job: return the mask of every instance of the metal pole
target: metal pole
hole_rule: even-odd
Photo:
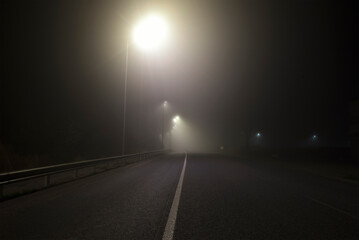
[[[162,142],[162,149],[164,149],[164,128],[165,116],[165,112],[166,104],[165,104],[166,102],[163,103],[163,107],[162,122],[162,140],[161,138]]]
[[[126,58],[125,75],[124,93],[124,99],[123,116],[123,130],[122,147],[122,155],[126,154],[125,153],[125,142],[126,124],[126,103],[127,87],[128,69],[128,48],[129,42],[128,44],[128,39],[127,37],[126,44]]]

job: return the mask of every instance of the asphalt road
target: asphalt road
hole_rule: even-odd
[[[185,167],[185,154],[180,154],[156,158],[75,181],[57,186],[0,203],[0,239],[162,239],[169,226],[174,222],[174,232],[167,235],[176,239],[313,239],[359,239],[359,184],[346,182],[314,175],[304,172],[290,170],[269,164],[261,164],[244,159],[227,157],[218,155],[188,154]]]

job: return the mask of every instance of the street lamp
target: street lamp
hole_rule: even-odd
[[[179,121],[179,116],[175,116],[173,119],[173,122],[176,123]]]
[[[168,27],[165,20],[160,16],[155,14],[151,14],[141,20],[135,27],[133,31],[133,40],[136,45],[141,49],[147,52],[151,52],[156,50],[160,47],[167,41],[168,35]],[[127,91],[128,69],[128,60],[129,44],[129,40],[127,36],[126,45],[126,56],[125,73],[124,96],[124,102],[123,125],[122,148],[122,154],[125,155],[125,141],[126,119],[126,111]]]
[[[312,141],[317,141],[318,139],[318,135],[317,134],[313,134],[312,139]]]
[[[155,14],[151,14],[141,20],[136,26],[133,31],[133,39],[136,45],[140,48],[145,51],[150,52],[157,50],[166,43],[168,36],[168,27],[166,21],[160,16]]]

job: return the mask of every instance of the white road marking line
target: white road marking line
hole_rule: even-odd
[[[351,214],[351,213],[345,211],[337,208],[331,205],[318,200],[310,197],[305,197],[307,198],[315,202],[316,202],[316,203],[329,208],[336,211],[346,215],[353,218],[357,220],[359,220],[359,217],[356,216]]]
[[[183,181],[186,166],[187,154],[186,152],[184,163],[180,177],[175,194],[172,205],[170,211],[168,219],[162,239],[163,240],[172,240],[173,238],[177,215],[179,202],[180,200],[181,192]]]

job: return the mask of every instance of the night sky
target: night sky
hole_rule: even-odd
[[[348,109],[350,101],[358,98],[358,70],[359,42],[358,35],[359,9],[353,1],[122,1],[99,0],[53,1],[39,0],[35,1],[1,1],[2,38],[1,43],[1,118],[0,139],[3,145],[15,152],[45,156],[55,159],[80,156],[87,158],[121,154],[121,149],[126,36],[138,18],[151,10],[164,14],[171,25],[171,36],[169,45],[156,54],[144,54],[131,44],[129,50],[128,123],[126,148],[128,153],[160,148],[161,116],[160,104],[166,99],[172,106],[167,118],[177,113],[211,137],[212,146],[233,145],[243,133],[253,134],[258,131],[263,133],[265,146],[306,146],[312,134],[318,134],[321,146],[348,146]]]

